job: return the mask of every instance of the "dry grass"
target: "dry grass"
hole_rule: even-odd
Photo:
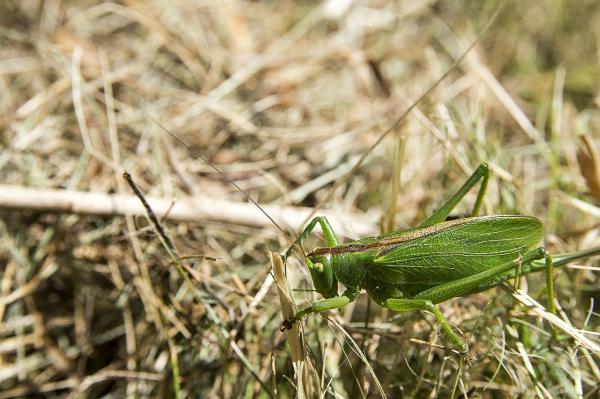
[[[555,253],[599,246],[600,198],[594,198],[600,173],[597,161],[600,125],[599,69],[600,5],[593,1],[507,2],[497,20],[466,59],[368,155],[362,167],[348,178],[344,176],[390,126],[454,61],[477,36],[499,4],[465,2],[359,1],[293,2],[123,0],[115,4],[88,1],[30,0],[0,2],[0,174],[2,195],[0,229],[0,398],[24,397],[294,397],[297,392],[328,397],[447,397],[455,384],[462,397],[596,397],[600,378],[598,354],[600,320],[592,298],[599,296],[597,259],[555,273],[562,326],[555,341],[546,322],[545,301],[543,275],[520,282],[530,295],[499,288],[443,304],[442,311],[470,339],[471,355],[464,365],[437,334],[435,320],[427,313],[392,314],[362,298],[342,311],[311,318],[293,336],[293,352],[279,327],[282,320],[280,299],[289,306],[286,287],[270,273],[269,251],[282,251],[289,243],[232,185],[165,135],[152,117],[202,153],[273,214],[285,229],[300,230],[303,218],[318,204],[339,219],[334,224],[348,239],[385,229],[410,227],[433,210],[482,161],[493,169],[485,212],[537,215],[546,222],[546,246]],[[173,262],[136,205],[113,202],[132,194],[121,176],[127,169],[142,191],[179,215],[178,198],[192,211],[189,217],[166,217],[162,222],[180,254],[218,257]],[[297,305],[315,299],[305,267],[297,259],[289,259],[286,277]],[[22,188],[63,190],[74,202],[54,203],[47,192],[16,190]],[[85,204],[74,200],[82,191],[99,195]],[[465,215],[472,196],[455,213]],[[193,195],[204,205],[194,214]],[[301,217],[282,217],[297,211]]]

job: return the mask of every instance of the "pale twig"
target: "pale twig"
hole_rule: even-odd
[[[96,215],[126,215],[145,216],[145,210],[136,197],[131,195],[115,195],[100,193],[53,189],[40,189],[8,185],[0,185],[0,208],[19,209],[31,209],[41,211],[57,211]],[[270,224],[253,204],[231,201],[204,196],[200,197],[185,197],[174,200],[172,199],[147,197],[148,202],[159,218],[165,217],[169,220],[195,222],[210,220],[252,226],[270,226]],[[377,232],[377,226],[365,216],[357,213],[327,210],[320,213],[328,218],[334,225],[339,226],[341,234],[363,236]],[[298,229],[302,226],[303,220],[312,212],[312,208],[300,207],[285,207],[270,205],[262,206],[268,214],[285,225]],[[375,215],[372,220],[379,220]]]

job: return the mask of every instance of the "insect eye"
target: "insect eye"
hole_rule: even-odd
[[[320,272],[323,272],[324,268],[323,264],[320,262],[318,262],[314,264],[315,269]]]

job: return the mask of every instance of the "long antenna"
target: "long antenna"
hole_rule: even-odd
[[[214,170],[228,182],[235,187],[238,191],[244,195],[246,199],[256,206],[270,221],[283,235],[290,243],[295,244],[295,243],[289,236],[271,216],[243,189],[236,184],[233,180],[212,163],[203,155],[174,134],[161,124],[158,120],[148,113],[144,111],[148,117],[152,119],[159,127],[173,139],[186,148],[192,156],[200,159],[205,162],[208,166]]]
[[[374,148],[382,142],[384,138],[396,128],[410,113],[416,107],[455,69],[456,69],[468,54],[476,45],[491,26],[503,8],[499,7],[490,18],[478,36],[468,47],[441,76],[437,79],[397,118],[390,125],[361,157],[350,171],[343,177],[337,181],[324,199],[320,201],[306,220],[310,219],[321,206],[326,202],[331,199],[332,194],[345,178],[353,174],[357,171]],[[148,117],[154,121],[159,127],[173,139],[186,148],[193,156],[202,160],[211,168],[237,189],[249,201],[256,206],[293,246],[297,245],[272,217],[244,190],[236,184],[236,183],[198,151],[190,146],[170,131],[151,115],[144,111]]]
[[[454,62],[447,70],[416,99],[405,111],[390,124],[388,128],[383,131],[374,143],[370,146],[368,150],[363,153],[355,165],[346,174],[336,181],[327,195],[314,207],[313,211],[307,218],[305,222],[309,220],[322,205],[330,200],[333,194],[340,185],[345,181],[347,177],[354,175],[364,162],[368,156],[383,140],[387,136],[428,96],[453,70],[457,68],[460,64],[481,39],[487,31],[493,24],[502,9],[501,5],[490,18],[478,36],[469,46]]]

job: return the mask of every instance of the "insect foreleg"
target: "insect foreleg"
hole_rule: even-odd
[[[326,217],[319,216],[312,219],[311,221],[286,252],[285,254],[285,258],[289,257],[291,253],[296,245],[301,245],[302,243],[315,227],[317,223],[319,223],[329,247],[333,247],[341,244],[340,243],[335,234],[331,226]]]
[[[390,298],[384,304],[386,307],[397,312],[402,312],[416,310],[428,310],[433,313],[441,327],[453,343],[454,343],[461,353],[468,353],[468,346],[458,335],[453,329],[450,324],[445,318],[438,308],[431,301],[419,299],[400,299]]]
[[[478,215],[487,187],[489,176],[489,168],[487,164],[481,164],[473,173],[462,186],[450,199],[428,218],[419,225],[419,227],[427,227],[444,221],[450,213],[467,193],[481,180],[481,185],[472,211],[471,216],[475,216]]]
[[[344,294],[336,297],[320,300],[300,310],[291,318],[284,321],[280,330],[284,331],[291,328],[295,323],[299,321],[304,317],[312,314],[334,309],[341,308],[345,306],[356,299],[358,293],[346,291]]]

